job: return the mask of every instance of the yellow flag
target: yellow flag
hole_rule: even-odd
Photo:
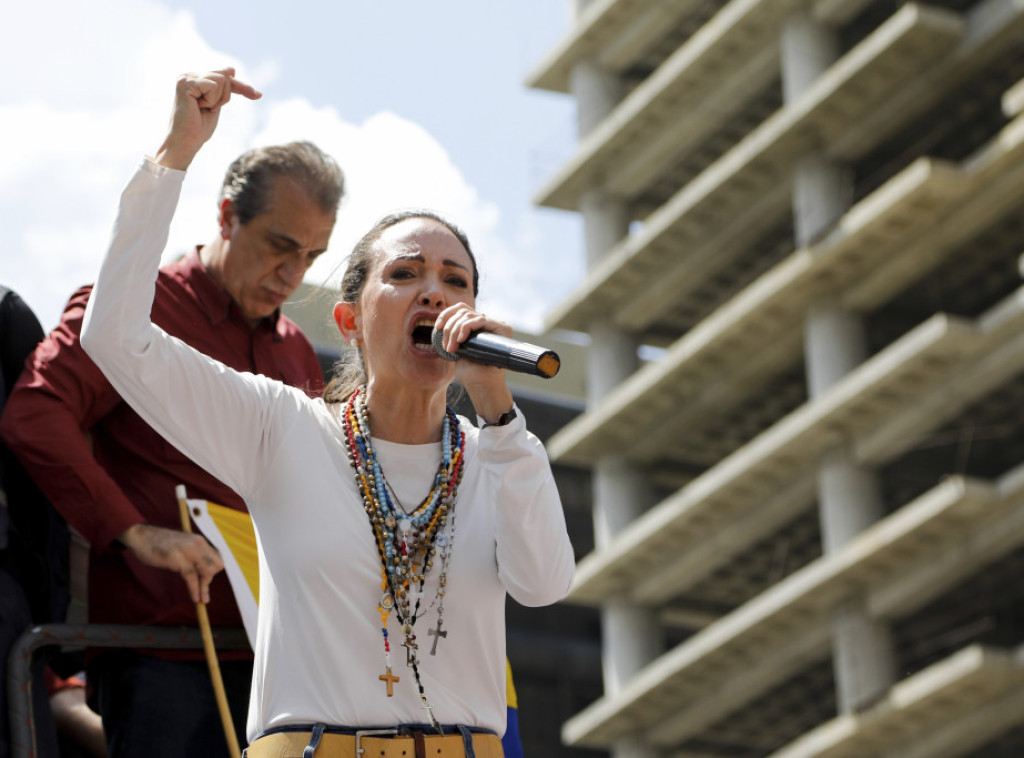
[[[220,552],[251,646],[255,647],[259,586],[257,541],[251,518],[247,513],[206,501],[188,499],[187,503],[193,521],[202,533]]]

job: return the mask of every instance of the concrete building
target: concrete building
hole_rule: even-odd
[[[1024,236],[1024,0],[576,0],[574,27],[529,77],[528,85],[570,95],[579,107],[576,150],[538,192],[537,204],[582,215],[588,271],[584,281],[554,309],[547,327],[590,333],[586,409],[547,442],[554,463],[591,472],[595,549],[581,560],[570,602],[600,611],[604,694],[565,722],[565,755],[584,748],[623,758],[995,757],[1024,755],[1024,304],[1019,262]],[[661,348],[653,362],[638,359],[641,346]]]

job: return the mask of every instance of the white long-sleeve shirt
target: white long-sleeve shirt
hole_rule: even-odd
[[[339,406],[332,406],[267,377],[235,372],[153,326],[149,317],[157,270],[185,174],[145,160],[123,193],[113,239],[89,304],[80,342],[127,402],[169,441],[239,493],[249,506],[260,543],[260,598],[254,677],[247,731],[250,740],[274,725],[318,722],[355,727],[427,722],[411,669],[406,667],[401,631],[393,612],[389,624],[392,669],[401,679],[390,698],[386,695],[381,617],[376,609],[382,593],[380,558],[346,452]],[[521,414],[508,425],[479,430],[461,419],[466,436],[465,470],[455,507],[454,545],[444,601],[444,628],[448,633],[430,655],[438,608],[422,612],[416,627],[422,681],[438,721],[485,727],[502,734],[506,720],[504,603],[506,592],[523,605],[547,605],[564,597],[572,580],[574,560],[558,495],[543,445],[527,431]],[[440,445],[403,445],[374,440],[382,466],[401,503],[415,508],[430,488],[440,457]],[[438,565],[428,575],[422,608],[434,602]]]

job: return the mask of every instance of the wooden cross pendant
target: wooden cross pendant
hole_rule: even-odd
[[[428,635],[434,636],[434,640],[432,646],[430,654],[432,655],[436,655],[436,651],[438,640],[442,637],[446,638],[448,633],[446,630],[442,630],[442,620],[439,616],[436,628],[428,630]]]
[[[393,684],[400,681],[400,677],[393,675],[390,667],[388,667],[384,675],[379,676],[379,680],[386,682],[387,692],[387,697],[393,697]]]

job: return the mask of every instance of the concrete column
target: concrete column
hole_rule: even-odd
[[[850,172],[829,160],[820,152],[816,151],[801,156],[796,162],[793,191],[793,206],[795,234],[797,245],[804,246],[813,243],[849,207],[852,191],[849,180]]]
[[[605,692],[610,695],[618,693],[645,666],[662,652],[663,643],[660,626],[654,614],[648,609],[612,601],[601,608],[602,638],[602,671]],[[647,481],[641,472],[618,457],[607,457],[596,461],[592,475],[593,511],[596,550],[604,548],[625,528],[651,505],[654,497]],[[604,323],[594,325],[591,330],[592,342],[588,355],[588,402],[591,407],[634,370],[638,362],[635,341]],[[613,748],[613,758],[655,758],[655,754],[629,740]]]
[[[626,683],[662,651],[660,628],[651,610],[610,602],[602,608],[602,662],[605,692],[610,695],[620,692]],[[615,455],[596,461],[593,473],[595,544],[600,550],[650,505],[653,498],[646,478]],[[588,353],[588,407],[594,407],[635,371],[639,363],[636,338],[601,320],[590,325],[591,344]],[[627,204],[596,187],[581,195],[580,210],[583,220],[587,266],[590,271],[628,234],[630,218]],[[593,61],[582,61],[571,72],[570,88],[577,101],[579,135],[581,140],[612,110],[622,97],[622,84]],[[613,747],[613,758],[655,758],[656,753],[629,740]],[[587,0],[576,0],[577,18]]]
[[[620,79],[610,74],[592,59],[586,59],[576,64],[570,74],[570,89],[576,100],[577,108],[577,131],[580,138],[584,137],[621,101],[624,90]]]
[[[806,370],[810,396],[816,397],[821,395],[867,358],[866,336],[862,319],[834,302],[824,302],[813,305],[808,311],[805,333]]]
[[[573,20],[578,23],[579,20],[586,8],[593,0],[573,0]]]
[[[860,467],[852,458],[848,448],[837,448],[826,453],[821,462],[818,476],[821,526],[823,547],[826,553],[834,553],[884,515],[885,515],[878,478],[874,474]]]
[[[835,617],[833,647],[833,669],[836,680],[837,711],[848,714],[873,703],[897,681],[898,675],[895,659],[895,647],[890,629],[870,617],[864,604],[864,598],[852,598],[838,608]]]
[[[595,549],[600,550],[608,546],[615,537],[652,504],[649,489],[643,476],[632,466],[619,459],[608,457],[601,460],[592,475],[594,506]]]
[[[649,610],[613,601],[602,608],[602,635],[603,639],[602,660],[605,691],[610,694],[620,692],[633,676],[662,652],[661,629]],[[598,550],[605,546],[626,526],[651,505],[651,492],[641,472],[619,460],[603,459],[598,463],[593,475],[595,545]]]
[[[591,189],[581,193],[579,207],[583,222],[586,262],[588,270],[594,269],[612,247],[618,244],[628,233],[630,220],[628,209],[623,202],[600,189]]]
[[[869,617],[860,598],[853,598],[837,610],[834,624],[833,659],[839,712],[848,712],[877,697],[896,681],[895,652],[889,628]],[[823,455],[818,474],[820,519],[824,552],[833,553],[885,514],[877,474],[860,466],[848,448],[838,448]],[[817,303],[807,313],[805,339],[808,390],[812,398],[820,396],[862,362],[868,353],[863,320],[834,301]],[[848,208],[852,195],[848,172],[816,150],[797,159],[794,176],[794,222],[797,245],[806,245],[817,239]],[[806,11],[792,16],[783,27],[781,46],[783,91],[786,102],[797,100],[837,58],[840,50],[834,33],[814,20]]]
[[[824,72],[838,59],[840,50],[838,39],[832,30],[817,22],[808,11],[802,11],[793,14],[783,25],[781,44],[782,87],[784,100],[789,103],[795,100],[816,81],[819,75]]]

